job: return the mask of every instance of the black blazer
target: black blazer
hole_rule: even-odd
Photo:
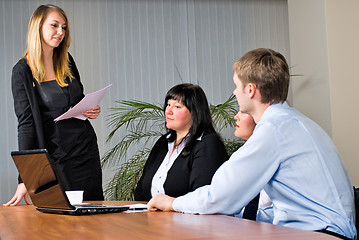
[[[18,122],[18,146],[19,150],[26,150],[31,149],[46,148],[45,137],[38,100],[37,92],[35,89],[38,84],[36,80],[34,79],[30,68],[25,58],[21,58],[14,66],[12,72],[12,91],[14,102],[14,107]],[[73,77],[72,82],[68,81],[69,85],[70,99],[70,105],[73,106],[79,102],[84,96],[83,91],[83,87],[80,81],[80,76],[72,56],[69,53],[69,64]],[[78,92],[79,86],[81,90],[81,94],[70,94],[74,91]],[[20,178],[18,182],[22,182]]]
[[[164,187],[165,193],[170,196],[175,197],[181,196],[198,188],[199,187],[210,184],[213,175],[220,165],[228,159],[228,154],[222,141],[215,132],[203,135],[200,141],[197,141],[191,152],[185,157],[179,155],[168,172]],[[157,141],[152,150],[144,167],[143,173],[139,181],[135,190],[135,200],[140,201],[147,201],[151,199],[151,190],[152,180],[159,167],[163,161],[168,151],[168,142],[165,134]]]
[[[26,59],[21,58],[13,68],[12,73],[12,91],[14,102],[15,113],[18,119],[18,144],[19,150],[24,150],[40,148],[45,148],[46,146],[44,138],[43,128],[41,119],[41,115],[38,102],[37,92],[34,90],[38,83],[33,77],[31,70],[27,63]],[[70,101],[70,105],[73,106],[77,103],[84,97],[83,92],[83,87],[80,81],[80,76],[72,56],[69,53],[69,58],[70,68],[74,78],[71,80],[77,82],[80,86],[82,94],[75,96],[71,95],[71,91],[74,85],[69,83]]]

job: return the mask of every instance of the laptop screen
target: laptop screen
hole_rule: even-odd
[[[40,149],[34,150],[15,151],[11,152],[11,155],[33,203],[37,207],[56,208],[73,209],[59,183],[55,174],[46,149]]]

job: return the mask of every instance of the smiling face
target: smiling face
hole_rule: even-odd
[[[64,38],[66,33],[66,29],[67,25],[65,20],[63,16],[57,12],[55,11],[51,11],[47,16],[44,21],[41,29],[42,43],[43,49],[54,48],[58,47]]]
[[[179,101],[172,99],[167,100],[167,105],[165,109],[166,125],[167,128],[175,131],[178,133],[184,133],[184,134],[188,133],[191,126],[191,114],[187,107],[185,106]]]
[[[256,125],[252,116],[245,113],[243,113],[240,111],[239,111],[234,118],[236,121],[235,126],[235,130],[234,135],[237,137],[247,140],[252,134]]]

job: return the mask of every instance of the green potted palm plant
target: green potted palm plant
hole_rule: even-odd
[[[140,101],[133,100],[129,101],[125,100],[120,100],[115,102],[120,106],[110,109],[112,113],[109,116],[109,127],[112,129],[105,142],[110,142],[115,135],[119,133],[121,128],[124,133],[120,132],[122,137],[118,143],[112,148],[104,154],[101,161],[102,167],[111,166],[115,167],[115,173],[112,179],[106,185],[104,190],[106,199],[111,200],[133,200],[135,187],[142,173],[143,167],[154,143],[159,137],[165,133],[165,118],[162,106]],[[225,128],[234,126],[234,116],[237,112],[237,104],[234,96],[232,94],[224,103],[216,105],[210,105],[211,115],[216,128],[219,133]],[[223,139],[229,155],[230,155],[246,142],[242,139]]]

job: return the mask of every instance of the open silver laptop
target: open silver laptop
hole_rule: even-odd
[[[106,213],[120,212],[128,210],[129,206],[113,206],[98,204],[85,203],[77,205],[71,205],[64,190],[61,180],[64,176],[57,176],[62,173],[56,171],[56,169],[53,164],[46,149],[38,149],[34,150],[14,151],[10,153],[21,177],[26,187],[31,199],[37,210],[48,213],[68,214],[79,215],[85,214]]]

